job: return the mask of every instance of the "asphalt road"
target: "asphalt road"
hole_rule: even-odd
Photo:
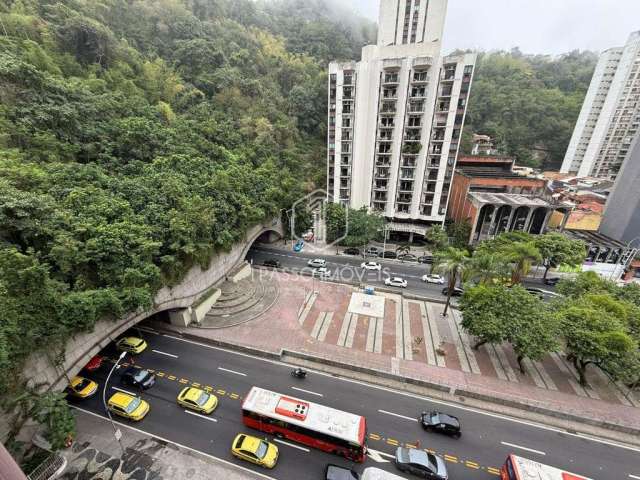
[[[148,350],[135,357],[135,365],[152,369],[158,373],[156,385],[140,395],[152,405],[148,416],[136,424],[119,418],[117,422],[269,476],[281,480],[321,479],[326,463],[351,465],[342,458],[295,444],[279,444],[280,458],[275,470],[267,471],[236,459],[229,454],[232,440],[239,431],[261,435],[242,426],[240,410],[242,398],[254,385],[365,416],[368,423],[370,458],[363,464],[352,465],[359,471],[368,466],[376,466],[394,472],[396,467],[389,460],[398,444],[417,444],[445,457],[451,480],[497,479],[497,470],[510,452],[597,479],[611,480],[640,478],[639,449],[629,449],[516,420],[464,408],[312,371],[305,380],[294,379],[290,374],[291,366],[221,349],[176,337],[163,335],[142,327],[141,335],[149,342]],[[212,388],[221,401],[218,408],[208,417],[189,414],[175,403],[180,388],[193,383]],[[415,419],[420,412],[435,409],[459,416],[463,429],[462,439],[456,440],[422,431]],[[100,392],[92,398],[71,402],[78,408],[101,416],[105,415]],[[108,397],[117,387],[132,392],[131,387],[123,387],[116,372],[107,388]],[[107,368],[87,376],[99,382],[101,389],[111,364]],[[118,355],[110,346],[103,353],[111,359]],[[122,428],[123,435],[127,435],[127,428]]]
[[[427,283],[421,280],[423,275],[430,273],[431,265],[414,262],[401,263],[400,261],[368,257],[364,260],[361,256],[339,255],[321,255],[311,252],[301,252],[297,253],[289,250],[259,246],[251,249],[246,256],[247,260],[261,266],[265,260],[270,259],[279,261],[283,268],[293,272],[305,269],[310,273],[312,269],[306,265],[310,259],[321,258],[327,260],[327,267],[331,272],[331,276],[327,281],[342,282],[356,282],[368,285],[379,286],[418,295],[422,295],[433,298],[447,299],[441,292],[445,285]],[[525,280],[524,286],[539,288],[548,292],[547,298],[554,295],[554,287],[546,286],[539,280]],[[396,276],[407,280],[407,288],[385,286],[383,281],[387,278]],[[382,265],[382,271],[367,271],[359,267],[365,261],[374,261]]]

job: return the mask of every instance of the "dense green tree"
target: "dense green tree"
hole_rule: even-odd
[[[464,220],[464,221],[447,223],[446,227],[446,231],[448,236],[451,240],[451,245],[457,248],[467,248],[470,242],[472,227],[468,220]]]
[[[542,257],[534,242],[515,242],[506,249],[506,258],[512,265],[512,271],[511,280],[513,284],[520,283],[523,277],[527,275],[531,269],[532,264],[541,261]]]
[[[433,250],[436,251],[442,250],[444,247],[448,245],[448,237],[447,233],[444,228],[439,225],[434,225],[427,231],[426,238],[427,241],[430,245]]]
[[[549,233],[547,234],[538,236],[535,240],[535,245],[539,251],[542,257],[545,269],[544,278],[546,279],[548,273],[551,268],[555,268],[562,264],[566,264],[570,266],[577,266],[582,264],[586,255],[586,246],[584,242],[580,240],[573,240],[560,233]]]
[[[451,301],[451,297],[459,279],[461,278],[468,267],[470,259],[466,250],[457,249],[453,247],[448,247],[447,249],[436,252],[432,272],[447,274],[448,284],[447,300],[443,314],[446,315],[450,306]]]

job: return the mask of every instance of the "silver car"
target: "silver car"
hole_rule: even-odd
[[[401,471],[431,480],[448,480],[448,475],[444,459],[438,456],[419,449],[399,447],[396,451],[395,460],[396,467]]]

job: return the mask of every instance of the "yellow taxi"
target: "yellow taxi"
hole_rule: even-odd
[[[117,392],[108,400],[108,407],[111,412],[126,418],[136,421],[142,420],[150,410],[149,404],[145,401],[138,397],[121,392]]]
[[[68,390],[71,395],[75,397],[82,398],[86,398],[90,397],[96,393],[98,388],[98,384],[91,380],[80,376],[76,376],[69,382]]]
[[[267,468],[274,468],[278,459],[278,449],[276,445],[259,438],[244,434],[238,434],[235,438],[232,444],[232,454],[239,458]]]
[[[147,348],[147,344],[146,341],[137,337],[123,337],[116,343],[116,347],[121,351],[125,351],[129,353],[135,354],[139,354]]]
[[[188,409],[207,414],[212,413],[218,405],[218,401],[217,397],[202,390],[194,387],[185,387],[180,393],[177,398],[177,403]]]

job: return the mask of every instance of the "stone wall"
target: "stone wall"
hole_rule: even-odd
[[[28,359],[24,370],[32,385],[41,385],[43,389],[63,389],[68,381],[67,377],[73,377],[97,353],[125,331],[146,318],[161,311],[188,308],[207,290],[225,278],[226,274],[236,267],[244,258],[248,250],[256,239],[265,232],[274,232],[278,235],[282,235],[282,223],[275,219],[250,228],[245,236],[244,240],[235,245],[229,252],[223,252],[214,256],[206,270],[196,265],[188,272],[180,283],[171,287],[164,287],[155,295],[153,308],[146,311],[140,310],[116,321],[109,319],[98,321],[91,333],[78,334],[66,343],[66,357],[63,365],[59,367],[55,366],[45,351],[36,353]],[[271,233],[268,238],[274,238]]]

